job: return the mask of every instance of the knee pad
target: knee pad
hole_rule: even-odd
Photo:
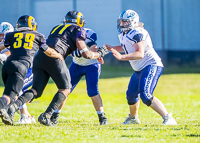
[[[152,97],[145,102],[144,101],[142,102],[148,106],[150,106],[152,103],[153,97]]]
[[[135,102],[128,101],[128,105],[133,105],[138,101]]]

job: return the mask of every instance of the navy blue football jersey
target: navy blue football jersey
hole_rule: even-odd
[[[52,29],[49,36],[48,35],[47,44],[48,46],[55,49],[58,52],[63,55],[64,59],[65,58],[69,55],[74,51],[77,49],[76,44],[76,39],[79,38],[85,41],[86,37],[86,31],[82,28],[79,26],[75,24],[66,24],[64,25],[62,24],[57,26]]]
[[[11,54],[8,58],[7,60],[25,60],[29,62],[32,66],[33,59],[35,54],[39,47],[40,48],[44,51],[49,47],[46,44],[46,40],[43,34],[40,33],[36,31],[14,31],[16,32],[11,32],[6,34],[4,44],[5,47],[10,47],[10,50]]]

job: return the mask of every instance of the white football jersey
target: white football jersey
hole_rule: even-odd
[[[126,55],[127,54],[134,53],[135,51],[133,45],[135,43],[139,43],[137,42],[144,41],[145,43],[144,56],[142,59],[134,60],[129,60],[130,63],[133,69],[133,70],[138,71],[142,70],[144,68],[149,65],[154,65],[163,67],[163,65],[161,61],[161,59],[155,51],[153,47],[151,39],[149,34],[144,28],[138,27],[134,29],[123,35],[123,33],[121,33],[118,35],[120,43]]]
[[[98,62],[97,59],[86,59],[83,57],[81,55],[78,49],[71,54],[73,58],[73,62],[79,65],[84,66],[90,65]],[[88,49],[90,50],[90,48],[89,47],[95,44],[97,45],[96,43],[97,39],[97,35],[93,30],[88,28],[83,28],[86,30],[87,36],[85,42],[86,44]]]

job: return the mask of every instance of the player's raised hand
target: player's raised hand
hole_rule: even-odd
[[[104,61],[102,57],[100,57],[97,59],[99,63],[104,64]]]
[[[112,46],[108,44],[104,44],[103,46],[105,46],[110,52],[112,47]]]
[[[113,54],[113,55],[116,59],[121,60],[122,59],[122,55],[116,50],[112,48],[110,50]]]

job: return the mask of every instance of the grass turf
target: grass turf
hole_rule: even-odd
[[[25,125],[6,126],[0,121],[0,141],[9,142],[103,142],[171,142],[200,142],[200,96],[200,74],[166,74],[162,75],[154,92],[154,96],[160,99],[164,104],[169,112],[172,112],[178,124],[177,126],[164,126],[160,125],[162,122],[162,118],[150,108],[141,103],[139,111],[139,117],[141,121],[141,125],[120,125],[120,123],[124,121],[124,117],[129,113],[129,109],[127,103],[125,94],[132,70],[122,77],[112,78],[107,78],[105,72],[99,83],[99,88],[103,101],[105,112],[110,125],[102,126],[98,125],[98,119],[91,101],[87,94],[86,89],[85,80],[81,80],[80,82],[68,99],[67,103],[63,109],[59,119],[59,124],[55,127],[47,127],[39,124]],[[35,115],[36,119],[43,112],[44,112],[57,90],[55,84],[51,83],[46,88],[41,98],[33,101],[33,103],[28,105],[28,109],[32,115]],[[16,114],[15,118],[16,122],[19,119],[20,115]],[[1,86],[0,91],[3,92],[3,88]]]

